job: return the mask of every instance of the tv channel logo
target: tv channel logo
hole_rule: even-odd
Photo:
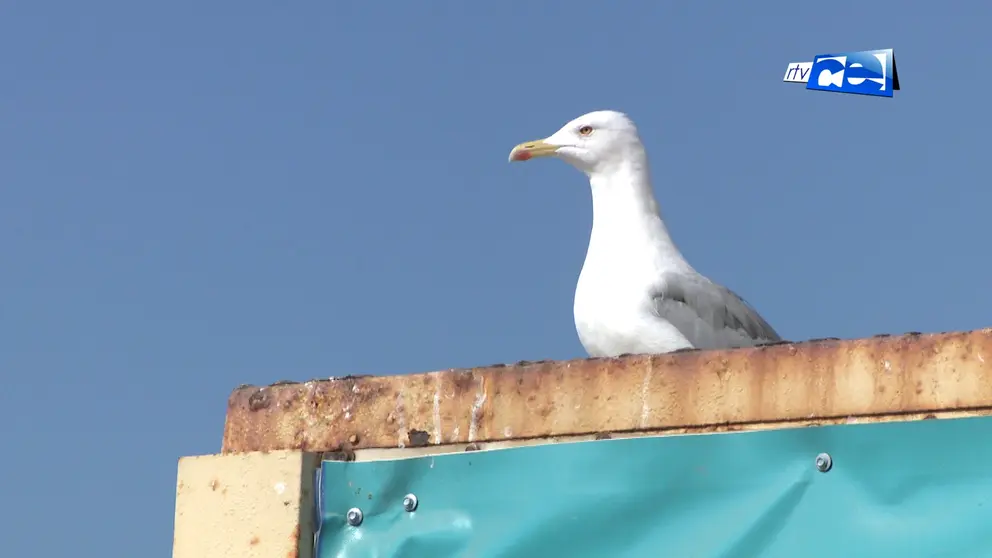
[[[798,62],[789,64],[783,81],[794,83],[806,83],[806,89],[832,92],[875,96],[892,97],[894,92],[900,89],[893,49],[876,50],[817,55],[812,62]]]

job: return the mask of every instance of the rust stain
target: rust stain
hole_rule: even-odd
[[[248,399],[248,407],[250,411],[257,411],[267,409],[271,403],[271,400],[269,396],[268,388],[263,387],[255,391]],[[285,385],[283,384],[275,384],[278,385]]]
[[[349,444],[346,443],[336,448],[323,452],[321,459],[335,461],[342,461],[346,462],[355,460],[355,453],[353,447]]]
[[[426,431],[414,429],[410,429],[408,433],[410,447],[419,447],[428,446],[430,437]]]
[[[252,536],[250,540],[249,541],[249,546],[255,546],[259,544],[260,540],[258,536],[256,535],[257,536]]]
[[[299,558],[299,546],[304,543],[301,539],[301,531],[298,523],[290,534],[290,550],[286,554],[286,558]]]
[[[477,388],[471,409],[468,438],[468,442],[474,442],[478,435],[481,419],[485,411],[485,405],[488,395],[486,388],[486,377],[480,374]]]
[[[882,336],[850,340],[830,339],[724,351],[689,351],[670,354],[520,363],[513,365],[391,376],[351,377],[263,387],[247,386],[236,389],[229,399],[222,451],[226,453],[283,449],[339,452],[375,448],[475,443],[509,439],[524,439],[604,433],[719,429],[728,430],[755,423],[831,423],[836,420],[894,414],[909,415],[992,407],[992,363],[984,357],[992,354],[992,328],[967,332]]]

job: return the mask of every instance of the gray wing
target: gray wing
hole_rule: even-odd
[[[684,275],[673,273],[666,273],[652,293],[653,308],[656,314],[678,328],[697,349],[734,348],[751,346],[783,340],[773,329],[746,301],[728,289],[699,275]]]

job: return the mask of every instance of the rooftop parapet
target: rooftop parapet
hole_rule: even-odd
[[[851,340],[830,339],[723,351],[691,351],[660,355],[635,355],[607,359],[531,362],[405,375],[346,377],[236,389],[229,398],[222,453],[282,450],[323,452],[340,459],[362,458],[363,452],[382,457],[446,452],[490,444],[511,445],[598,437],[735,430],[885,420],[905,420],[988,413],[992,406],[992,328],[967,332],[881,336]]]

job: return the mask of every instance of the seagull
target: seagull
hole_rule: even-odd
[[[574,295],[574,321],[579,340],[590,357],[611,357],[626,354],[658,354],[687,349],[721,349],[746,347],[783,341],[773,328],[741,297],[697,272],[677,249],[661,216],[651,183],[647,155],[634,122],[624,113],[613,111],[594,111],[578,117],[547,138],[519,144],[510,151],[509,162],[556,156],[587,175],[592,192],[593,220],[589,244]]]

